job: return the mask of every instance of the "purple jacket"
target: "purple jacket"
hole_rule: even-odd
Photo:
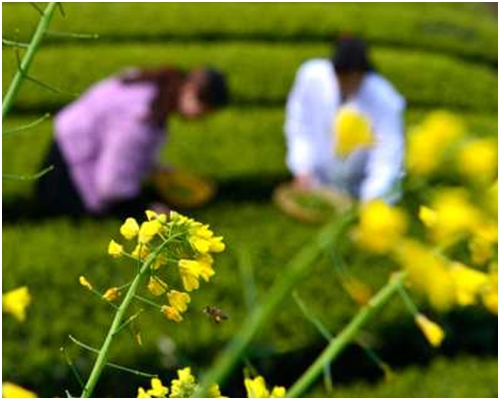
[[[118,78],[110,78],[94,85],[77,100],[66,107],[55,118],[56,139],[66,161],[73,181],[87,210],[92,213],[98,214],[103,212],[113,203],[133,198],[139,194],[142,180],[151,172],[166,137],[165,130],[146,121],[149,110],[149,105],[155,93],[154,85],[146,83],[122,84]]]

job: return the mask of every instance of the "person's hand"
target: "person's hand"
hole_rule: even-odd
[[[311,175],[307,175],[306,174],[302,175],[298,175],[294,178],[293,185],[297,187],[298,188],[305,190],[309,190],[313,189],[316,185],[316,183],[314,179]]]

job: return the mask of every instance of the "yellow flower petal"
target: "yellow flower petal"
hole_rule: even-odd
[[[162,228],[162,224],[157,219],[149,221],[143,222],[139,230],[139,243],[146,244],[144,243],[149,243],[154,237],[156,235],[160,232]]]
[[[160,379],[156,378],[152,378],[151,381],[151,389],[146,392],[151,396],[159,398],[162,398],[166,396],[168,392],[168,388],[164,386],[163,385]]]
[[[171,320],[178,323],[182,321],[183,320],[182,316],[174,307],[168,306],[162,306],[161,311],[167,319]]]
[[[151,276],[147,287],[150,292],[155,296],[160,296],[165,293],[168,288],[168,286],[164,281],[159,278],[155,276]]]
[[[175,308],[175,309],[181,313],[186,311],[188,307],[187,304],[189,304],[191,300],[189,294],[181,292],[174,290],[172,290],[167,293],[167,297],[170,305]]]
[[[37,395],[33,392],[26,389],[20,386],[10,382],[2,382],[2,398],[37,398]]]
[[[439,347],[443,340],[445,336],[443,329],[437,324],[430,320],[424,315],[420,313],[416,315],[415,320],[417,324],[430,344],[435,347]]]
[[[83,286],[87,288],[88,290],[92,290],[93,288],[89,281],[83,276],[80,276],[79,279],[79,283]]]
[[[2,295],[2,306],[3,312],[9,313],[22,323],[26,319],[26,309],[31,302],[31,297],[27,286],[23,286],[3,294]]]
[[[127,218],[124,224],[120,227],[120,232],[125,239],[129,240],[133,238],[138,234],[139,230],[139,226],[137,222],[134,218]]]
[[[108,288],[102,297],[106,300],[109,301],[113,301],[119,298],[120,294],[120,292],[118,288],[117,287]]]
[[[108,254],[115,258],[116,258],[120,257],[123,252],[123,246],[119,244],[113,240],[111,240],[108,246]]]

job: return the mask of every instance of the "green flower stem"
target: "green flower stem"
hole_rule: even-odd
[[[49,25],[57,6],[57,2],[50,2],[47,6],[41,17],[37,28],[34,34],[18,69],[4,97],[2,104],[2,121],[3,121],[11,107],[14,100],[17,95],[21,84],[25,78],[36,53]]]
[[[86,398],[90,397],[107,362],[107,356],[114,337],[120,328],[124,316],[130,304],[134,297],[140,282],[145,275],[146,277],[150,267],[155,260],[157,256],[169,242],[168,240],[160,245],[146,260],[138,273],[132,282],[125,296],[116,313],[112,323],[95,363],[87,382],[82,392],[81,397]]]
[[[356,214],[351,210],[325,226],[318,234],[311,243],[306,246],[286,265],[282,269],[282,276],[263,300],[260,305],[256,307],[243,324],[240,330],[219,357],[214,367],[204,376],[199,389],[193,396],[203,398],[209,385],[215,383],[222,384],[224,380],[231,371],[259,329],[263,327],[282,300],[290,293],[293,288],[315,264],[319,257],[325,250],[335,246],[336,242]]]
[[[301,396],[317,378],[322,372],[325,365],[329,365],[355,337],[363,326],[371,318],[382,308],[393,295],[397,293],[403,282],[408,272],[404,271],[396,274],[390,280],[358,313],[351,321],[330,343],[327,347],[316,360],[296,382],[287,392],[287,397],[293,398]]]

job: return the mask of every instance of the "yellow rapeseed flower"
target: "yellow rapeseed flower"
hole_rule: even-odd
[[[458,305],[465,306],[475,304],[478,297],[482,293],[487,282],[487,275],[483,272],[472,269],[458,262],[455,262],[451,265],[450,272],[454,282],[456,293],[456,301]]]
[[[457,116],[445,111],[435,111],[427,116],[421,124],[409,130],[408,137],[408,144],[406,160],[407,166],[410,174],[421,176],[429,175],[442,165],[442,159],[451,145],[463,137],[465,131],[465,127],[463,123]]]
[[[174,379],[171,383],[170,398],[184,398],[191,397],[196,389],[196,384],[194,376],[191,373],[190,367],[185,367],[187,368],[177,370],[178,375],[178,379]]]
[[[167,283],[166,283],[158,277],[156,276],[151,276],[149,280],[148,286],[147,286],[149,291],[155,296],[160,296],[165,293],[168,288],[168,287]]]
[[[141,387],[138,388],[138,393],[137,398],[151,398],[151,396]]]
[[[435,254],[433,250],[413,240],[404,239],[395,250],[393,254],[398,262],[404,269],[408,271],[408,278],[412,288],[425,294],[431,305],[435,308],[441,311],[446,311],[450,309],[455,302],[455,286],[448,267],[444,259]]]
[[[376,253],[385,253],[394,248],[395,244],[401,239],[405,232],[407,227],[406,215],[400,209],[388,205],[381,200],[374,200],[363,204],[360,213],[360,221],[358,229],[356,233],[358,242],[367,249]]]
[[[467,192],[461,188],[448,188],[439,190],[433,197],[431,207],[436,214],[435,220],[430,225],[428,221],[423,221],[430,230],[434,238],[437,242],[441,242],[451,240],[458,235],[470,233],[475,229],[481,221],[481,215],[478,209],[470,203]]]
[[[181,313],[186,311],[188,307],[187,304],[190,303],[191,299],[188,293],[181,292],[174,290],[172,290],[167,293],[167,297],[170,305],[174,308],[179,312]]]
[[[281,387],[274,387],[271,392],[267,389],[265,380],[262,376],[258,376],[254,379],[246,378],[245,377],[244,382],[247,393],[247,398],[280,398],[285,397],[286,393],[285,388]]]
[[[158,398],[164,398],[168,393],[168,388],[164,386],[163,385],[160,379],[156,378],[152,378],[151,381],[151,388],[147,392],[150,396]]]
[[[172,321],[177,322],[181,322],[182,320],[182,316],[174,307],[168,306],[161,306],[161,311],[166,318]]]
[[[192,236],[188,239],[194,249],[201,254],[205,254],[209,252],[211,246],[211,242],[207,239],[199,236]]]
[[[445,336],[443,329],[439,325],[432,321],[422,314],[418,313],[415,317],[415,321],[423,333],[427,340],[432,346],[436,347],[440,346]]]
[[[102,297],[106,300],[109,301],[113,301],[119,298],[120,294],[120,292],[118,288],[117,287],[108,288]]]
[[[120,232],[125,239],[130,240],[136,236],[138,236],[137,235],[139,231],[139,226],[137,222],[134,218],[127,218],[125,222],[120,228]]]
[[[220,391],[219,385],[215,384],[208,386],[207,395],[207,397],[210,398],[227,398],[226,396],[222,396],[221,392]]]
[[[371,147],[375,141],[371,128],[369,120],[361,113],[350,107],[342,107],[338,112],[335,119],[334,129],[335,139],[335,150],[337,155],[343,158],[347,157],[354,151],[358,149]]]
[[[162,224],[156,219],[150,221],[146,221],[142,223],[138,233],[139,237],[139,243],[144,244],[148,243],[160,232],[162,228]]]
[[[471,260],[474,265],[482,265],[486,263],[491,260],[494,255],[494,249],[493,242],[487,239],[482,236],[477,235],[472,238],[469,242],[469,248],[471,255]]]
[[[419,216],[420,220],[424,223],[424,225],[431,228],[435,226],[438,220],[438,216],[437,212],[425,206],[420,206],[419,211]]]
[[[93,288],[89,281],[83,276],[80,276],[79,279],[79,283],[83,286],[89,290],[92,290]]]
[[[150,210],[146,210],[145,212],[148,220],[149,221],[157,219],[160,223],[164,224],[167,220],[167,216],[164,214],[159,214],[154,211]]]
[[[476,139],[469,142],[457,152],[456,162],[458,170],[464,177],[473,182],[482,184],[483,183],[490,183],[497,173],[498,163],[498,156],[497,147],[498,145],[494,139]]]
[[[10,382],[2,382],[2,398],[37,398],[37,395],[33,392],[26,389],[20,386]]]
[[[497,263],[495,262],[490,265],[490,270],[488,274],[488,279],[486,284],[483,289],[482,296],[482,300],[485,307],[493,314],[498,315],[498,276]]]
[[[111,240],[108,246],[108,254],[115,258],[116,258],[120,257],[123,252],[123,246],[119,244],[113,240]]]
[[[195,289],[199,289],[199,279],[203,266],[197,261],[193,260],[181,259],[178,264],[179,268],[179,272],[183,283],[184,289],[189,292]]]
[[[215,272],[212,267],[213,261],[213,259],[210,254],[202,254],[204,255],[200,255],[196,261],[199,263],[200,267],[200,276],[207,282],[209,281],[211,277],[215,274]]]
[[[132,257],[133,257],[142,261],[143,260],[145,260],[150,253],[150,250],[148,246],[144,244],[138,244],[135,248],[132,253]]]
[[[225,249],[225,245],[223,242],[223,237],[221,236],[217,236],[219,237],[214,237],[210,238],[210,246],[209,251],[215,253],[219,253],[224,251]]]
[[[26,315],[26,309],[31,302],[31,297],[27,286],[23,286],[18,288],[2,294],[2,311],[12,315],[21,322],[25,321]]]

